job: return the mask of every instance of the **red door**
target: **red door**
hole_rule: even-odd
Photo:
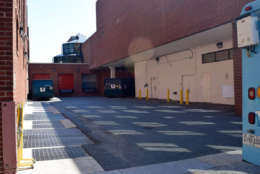
[[[33,74],[33,80],[50,80],[50,74]]]
[[[73,90],[74,88],[74,78],[73,74],[60,74],[59,77],[59,90]]]

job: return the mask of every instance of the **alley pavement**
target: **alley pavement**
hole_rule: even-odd
[[[83,148],[84,145],[89,144],[93,144],[93,142],[80,131],[71,121],[67,119],[57,110],[47,102],[28,102],[25,107],[24,114],[24,158],[33,158],[36,162],[33,170],[27,170],[18,172],[24,174],[50,174],[54,173],[71,174],[92,174],[98,172],[103,171],[102,167],[90,156],[86,152]]]
[[[118,99],[114,98],[93,97],[62,98],[58,101],[51,102],[52,106],[58,109],[66,118],[71,120],[93,143],[86,143],[82,146],[87,153],[95,158],[100,165],[107,171],[153,165],[164,163],[181,161],[204,156],[217,154],[225,152],[240,150],[242,139],[242,127],[241,118],[235,115],[229,107],[221,106],[210,106],[200,105],[182,106],[175,103],[169,103],[158,101],[150,101],[122,98]]]

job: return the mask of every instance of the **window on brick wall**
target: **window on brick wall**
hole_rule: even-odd
[[[16,23],[16,46],[17,56],[19,53],[19,23],[18,18],[17,16]]]
[[[234,50],[230,49],[226,49],[228,50],[224,50],[215,52],[207,53],[202,55],[202,62],[203,64],[217,62],[228,60],[231,60],[232,58],[232,51]]]

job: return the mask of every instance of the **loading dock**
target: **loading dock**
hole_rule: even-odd
[[[73,74],[60,74],[58,77],[59,91],[61,94],[72,93],[73,93],[74,89],[74,78]]]

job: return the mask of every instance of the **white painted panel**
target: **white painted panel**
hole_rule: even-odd
[[[234,96],[234,87],[230,85],[223,85],[222,88],[222,96],[225,98],[233,98]]]

